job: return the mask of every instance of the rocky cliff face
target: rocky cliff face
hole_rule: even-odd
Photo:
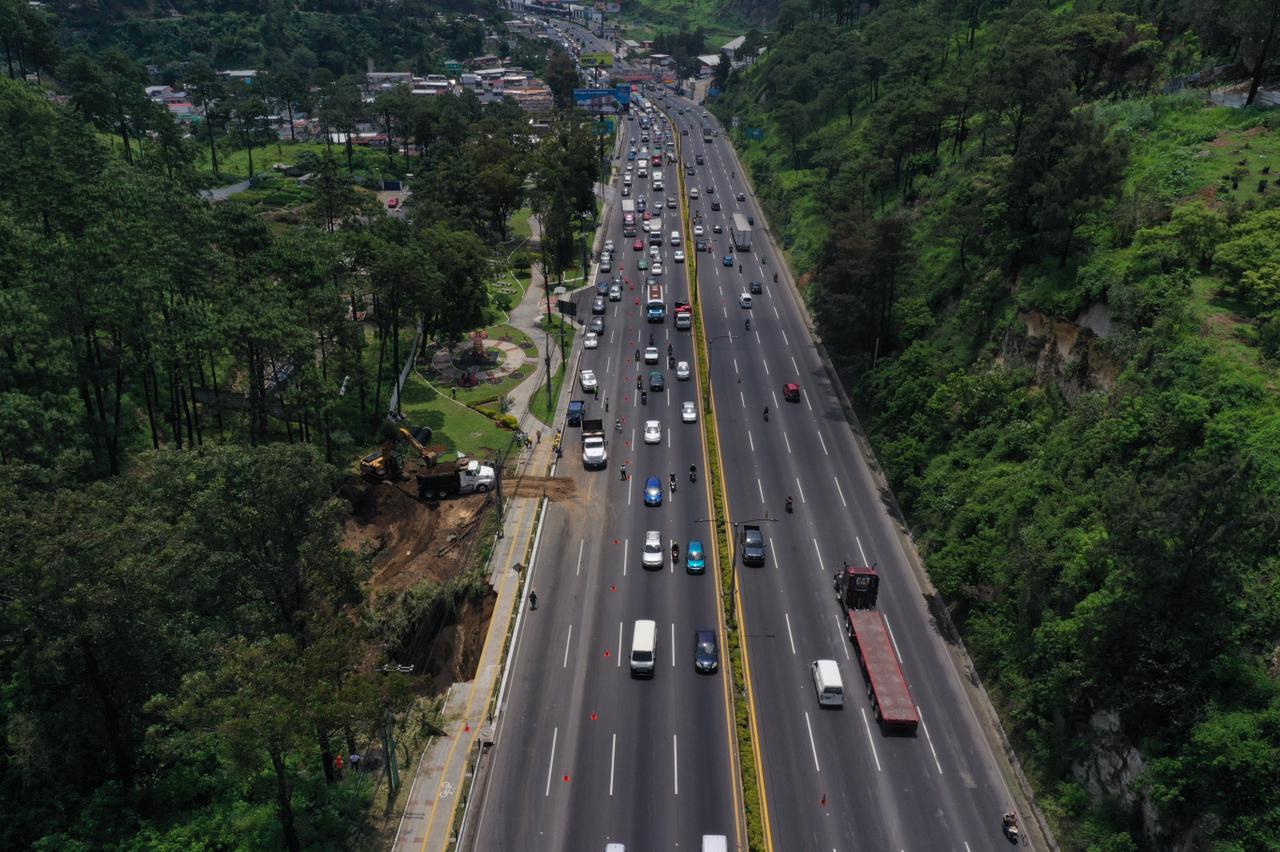
[[[1121,369],[1107,354],[1100,343],[1112,330],[1110,312],[1106,305],[1095,305],[1072,320],[1051,317],[1038,311],[1021,312],[1018,316],[1024,325],[1025,335],[1008,334],[1002,342],[997,362],[1006,367],[1029,367],[1034,369],[1037,382],[1043,384],[1056,384],[1067,400],[1075,400],[1085,393],[1111,390]]]

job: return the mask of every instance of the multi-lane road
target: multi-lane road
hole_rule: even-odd
[[[769,550],[765,567],[735,566],[770,845],[777,850],[974,850],[1006,848],[999,817],[1013,802],[943,638],[935,627],[888,505],[855,439],[785,273],[774,283],[782,259],[719,123],[692,102],[668,93],[658,96],[673,125],[660,144],[677,139],[678,163],[663,163],[667,186],[659,193],[633,177],[634,195],[646,194],[650,212],[663,198],[661,259],[669,313],[663,324],[645,322],[639,258],[616,203],[606,211],[606,234],[615,243],[614,268],[631,281],[621,302],[609,302],[599,348],[582,351],[582,364],[597,374],[603,391],[588,410],[608,423],[610,461],[606,471],[582,471],[570,428],[560,474],[573,476],[587,499],[551,509],[540,538],[535,582],[541,602],[519,636],[493,758],[469,832],[468,849],[591,850],[619,841],[629,850],[695,849],[700,835],[720,832],[745,849],[729,681],[724,673],[698,675],[693,667],[695,629],[712,628],[724,639],[704,481],[688,483],[687,467],[705,468],[698,380],[677,381],[665,357],[670,344],[677,360],[694,361],[692,337],[672,325],[670,302],[688,297],[684,264],[675,263],[669,233],[677,229],[692,260],[694,240],[684,230],[683,207],[705,227],[712,250],[698,254],[700,301],[731,523],[761,519]],[[832,588],[831,577],[845,562],[877,565],[882,580],[879,601],[922,721],[914,736],[894,735],[876,726]],[[666,552],[663,570],[644,570],[639,553],[647,529],[680,543],[682,560],[691,537],[708,544],[708,574],[694,576]],[[632,680],[627,663],[632,622],[643,617],[659,622],[659,666],[653,680]],[[808,669],[811,659],[836,659],[847,691],[844,709],[819,708]],[[656,508],[643,505],[644,480],[679,473],[679,489]],[[755,218],[751,252],[732,253],[731,224],[735,212]],[[663,370],[667,389],[637,400],[636,376]],[[620,122],[618,181],[632,136],[641,148],[639,121]],[[663,358],[657,368],[634,361],[652,333]],[[640,430],[649,418],[662,424],[661,444],[645,445]],[[681,423],[678,404],[689,399],[700,406],[698,425]],[[763,285],[749,310],[738,305],[751,280]],[[800,402],[784,402],[782,386],[800,384]],[[666,210],[665,197],[682,193],[677,172],[684,178],[682,206]],[[574,27],[591,50],[610,46]],[[704,126],[716,135],[704,144]]]

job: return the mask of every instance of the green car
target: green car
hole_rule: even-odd
[[[637,265],[638,270],[643,271],[648,269],[649,265],[647,258],[642,257],[638,260]]]
[[[662,391],[664,388],[664,376],[662,372],[658,371],[650,371],[648,382],[650,391]]]

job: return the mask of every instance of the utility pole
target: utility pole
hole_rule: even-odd
[[[544,363],[546,370],[546,382],[547,408],[550,412],[553,406],[552,391],[550,326],[552,314],[551,307],[551,290],[548,272],[548,263],[545,242],[545,233],[540,240],[540,251],[546,296],[547,315],[544,325],[544,348],[545,352]]]

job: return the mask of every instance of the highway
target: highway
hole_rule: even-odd
[[[607,468],[589,471],[582,466],[578,428],[566,428],[558,475],[575,478],[579,496],[571,505],[550,503],[533,570],[539,605],[523,622],[490,767],[466,847],[478,850],[602,850],[607,842],[623,842],[627,849],[695,849],[703,833],[738,835],[740,807],[728,681],[722,672],[700,675],[693,667],[696,629],[721,630],[715,573],[690,574],[686,568],[689,539],[707,542],[706,564],[714,567],[705,480],[689,483],[688,468],[706,469],[700,423],[682,423],[680,402],[697,402],[696,378],[681,382],[668,364],[668,345],[676,361],[693,362],[692,332],[674,329],[670,302],[689,299],[682,263],[675,263],[670,231],[683,231],[680,208],[668,209],[665,198],[679,196],[673,165],[663,163],[670,182],[664,192],[653,192],[648,179],[633,177],[636,201],[644,194],[649,215],[660,208],[660,248],[667,321],[651,323],[644,318],[644,272],[637,269],[640,258],[651,261],[647,240],[639,251],[632,246],[637,237],[624,237],[620,205],[606,209],[606,234],[616,243],[612,272],[597,275],[605,281],[620,274],[625,281],[622,301],[607,301],[598,349],[581,349],[580,368],[593,370],[601,387],[597,399],[575,387],[572,398],[587,401],[587,417],[605,419],[609,441]],[[657,666],[653,679],[632,679],[628,659],[634,621],[651,618],[658,623]],[[619,187],[631,136],[642,149],[640,122],[622,122],[614,176]],[[663,566],[656,571],[641,566],[644,534],[656,529],[663,540]],[[648,476],[660,477],[662,506],[645,506],[642,490]],[[589,321],[595,289],[578,292],[579,318]],[[659,421],[661,443],[644,444],[644,421]],[[651,334],[659,363],[636,363],[635,353],[648,347]],[[664,390],[648,391],[650,371],[664,375]],[[680,543],[680,561],[672,563],[671,540]],[[646,403],[638,399],[637,376],[645,383]],[[674,494],[668,485],[671,472],[679,474]]]
[[[1007,848],[999,816],[1014,803],[904,550],[890,507],[861,452],[818,354],[796,291],[772,278],[782,260],[718,122],[692,102],[667,93],[665,101],[682,143],[679,163],[666,166],[666,195],[677,192],[674,171],[702,156],[686,179],[685,203],[706,225],[712,250],[698,255],[700,310],[709,343],[710,371],[732,523],[760,519],[769,546],[765,567],[737,567],[752,705],[760,736],[768,836],[775,850],[986,850]],[[646,322],[630,289],[624,303],[611,303],[600,348],[582,353],[601,381],[626,428],[613,438],[607,473],[575,471],[575,435],[569,430],[563,467],[588,494],[577,510],[553,509],[540,543],[537,585],[542,602],[522,636],[474,849],[594,849],[613,839],[636,851],[693,848],[700,833],[736,835],[739,809],[726,678],[695,675],[692,669],[692,629],[721,623],[712,574],[691,577],[680,570],[642,571],[636,554],[644,529],[661,529],[666,538],[711,540],[705,494],[682,478],[680,492],[658,509],[641,505],[642,477],[705,466],[696,427],[679,424],[676,399],[697,399],[693,388],[672,381],[645,406],[636,405],[634,351],[652,330],[662,351],[670,341],[679,360],[693,360],[689,333]],[[881,577],[879,603],[923,723],[913,735],[895,735],[877,726],[832,587],[832,577],[845,562],[876,565]],[[633,618],[658,619],[662,664],[653,682],[628,678],[624,656]],[[842,710],[818,707],[808,664],[819,657],[837,661],[846,691]],[[725,264],[734,212],[755,217],[751,248]],[[664,427],[662,446],[638,446],[637,420],[658,415]],[[637,251],[612,235],[632,281]],[[753,280],[763,285],[750,310],[739,307],[739,296]],[[669,300],[685,297],[681,276],[665,275]],[[781,387],[791,381],[802,388],[799,402],[784,402]],[[620,233],[620,212],[609,209],[609,235]],[[625,458],[633,480],[622,483],[615,464]],[[573,27],[592,50],[610,48]],[[786,496],[794,496],[794,513],[783,510]],[[704,125],[719,133],[704,144]],[[621,136],[638,135],[626,121]],[[666,215],[664,233],[677,227]]]

